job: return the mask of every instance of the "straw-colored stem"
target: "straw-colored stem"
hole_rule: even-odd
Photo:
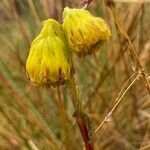
[[[142,74],[141,69],[139,72],[138,70],[138,74],[128,86],[128,84],[137,73],[134,73],[123,86],[121,90],[118,95],[117,99],[114,101],[116,102],[112,109],[111,110],[106,116],[99,126],[98,127],[94,132],[96,134],[100,129],[105,122],[108,121],[112,114],[116,108],[120,103],[124,96],[134,83],[141,77],[141,72]],[[127,89],[126,87],[127,85]]]
[[[109,9],[109,10],[112,14],[114,18],[116,24],[121,34],[125,40],[125,42],[131,54],[137,63],[138,67],[141,69],[143,78],[144,78],[145,84],[149,93],[150,93],[150,83],[147,77],[148,75],[148,74],[143,67],[141,63],[134,47],[130,39],[125,30],[123,25],[119,19],[113,5],[113,2],[110,2],[108,3],[108,0],[106,0],[107,3],[105,3],[109,5],[107,5]]]

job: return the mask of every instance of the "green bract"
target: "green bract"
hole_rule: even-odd
[[[63,28],[67,37],[68,43],[72,50],[80,56],[84,56],[84,55],[93,53],[94,52],[99,50],[103,45],[106,40],[110,37],[111,33],[111,32],[109,27],[103,19],[99,17],[95,17],[92,15],[91,15],[89,11],[82,9],[71,9],[67,7],[64,9],[63,16]]]
[[[52,19],[47,19],[49,20],[44,21],[44,25],[40,33],[34,40],[31,45],[30,51],[26,64],[26,68],[27,74],[30,80],[36,85],[47,85],[58,86],[65,83],[71,77],[72,73],[72,69],[71,54],[68,48],[61,26],[58,22]]]

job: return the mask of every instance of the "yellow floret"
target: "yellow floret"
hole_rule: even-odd
[[[89,11],[82,9],[69,9],[68,7],[64,9],[63,16],[63,28],[67,37],[69,45],[72,49],[75,52],[80,56],[93,53],[93,52],[97,51],[102,47],[106,40],[110,37],[111,33],[110,29],[106,22],[101,18],[99,17],[95,17],[89,13]]]
[[[58,86],[65,83],[68,81],[72,74],[72,69],[71,54],[68,48],[66,41],[64,37],[63,31],[60,26],[58,22],[52,19],[47,19],[49,20],[44,21],[44,26],[41,31],[41,32],[34,40],[31,45],[30,51],[26,64],[26,68],[28,76],[31,82],[35,84],[40,86],[43,85],[47,85]]]

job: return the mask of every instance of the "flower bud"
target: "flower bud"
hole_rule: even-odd
[[[92,15],[91,15],[89,11],[82,9],[71,9],[67,7],[67,8],[64,9],[63,16],[63,28],[67,37],[69,45],[75,53],[76,53],[80,56],[84,56],[88,54],[92,54],[93,52],[97,51],[102,47],[106,40],[110,37],[111,33],[110,29],[106,22],[101,18],[99,17],[95,17]]]
[[[71,77],[72,73],[72,69],[71,54],[68,48],[66,40],[65,41],[63,30],[61,29],[61,25],[56,21],[52,19],[47,19],[49,20],[44,21],[44,25],[40,33],[33,41],[31,45],[30,51],[26,64],[26,68],[27,74],[31,82],[38,86],[47,85],[58,86],[65,83]]]

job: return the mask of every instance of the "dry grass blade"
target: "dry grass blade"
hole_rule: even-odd
[[[119,104],[126,93],[131,87],[135,82],[136,80],[140,80],[138,79],[140,78],[142,73],[141,70],[133,74],[123,86],[121,90],[118,95],[117,99],[114,101],[116,102],[112,109],[111,110],[106,116],[102,122],[94,132],[96,134],[100,129],[105,122],[110,120],[110,118],[112,115],[112,114],[116,108]],[[130,84],[128,83],[131,82]]]
[[[148,77],[149,75],[148,74],[143,67],[141,63],[134,47],[130,39],[125,30],[123,25],[119,20],[116,12],[113,6],[113,3],[109,2],[108,5],[109,10],[110,10],[114,17],[116,23],[121,34],[125,40],[126,43],[134,59],[136,60],[139,67],[142,71],[142,74],[145,81],[145,85],[149,93],[150,93],[150,83]]]
[[[6,78],[6,79],[1,76],[2,81],[3,80],[6,80],[6,82],[8,85],[7,85],[9,89],[10,89],[13,94],[20,102],[19,102],[24,109],[28,108],[28,111],[30,111],[30,116],[32,119],[30,120],[34,120],[35,119],[34,115],[39,119],[35,121],[37,122],[36,123],[39,128],[41,128],[41,129],[48,139],[51,142],[57,146],[57,143],[59,147],[60,143],[55,136],[53,132],[46,123],[43,119],[39,113],[33,105],[30,100],[28,96],[24,94],[22,89],[21,91],[21,87],[18,86],[17,83],[16,83],[11,75],[11,74],[5,65],[2,61],[1,59],[0,62],[0,73],[4,75]],[[7,83],[7,82],[11,82],[9,83]],[[42,127],[41,125],[42,123]],[[43,127],[44,125],[44,129]],[[32,114],[33,113],[35,114]]]

